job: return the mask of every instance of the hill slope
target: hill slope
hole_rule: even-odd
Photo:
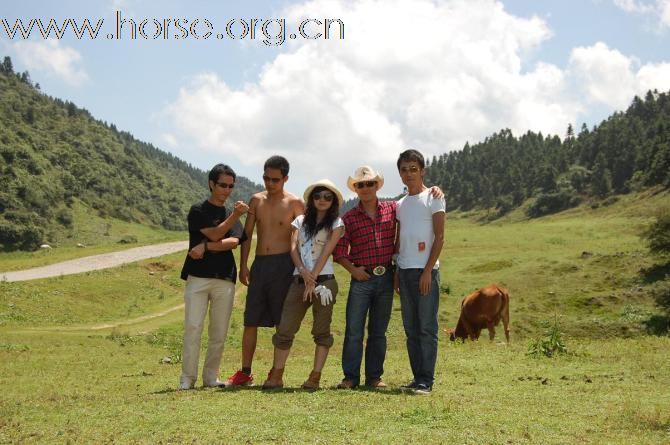
[[[42,241],[54,239],[64,232],[73,231],[73,206],[77,200],[102,217],[108,217],[176,230],[185,228],[186,214],[190,205],[208,195],[206,173],[169,154],[136,139],[129,133],[116,130],[116,126],[95,120],[89,112],[71,103],[51,98],[41,93],[38,86],[33,86],[27,73],[15,75],[7,58],[0,68],[0,248],[7,250],[36,248]],[[233,199],[245,199],[260,187],[239,176]]]

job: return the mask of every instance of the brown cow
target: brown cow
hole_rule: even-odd
[[[495,327],[502,319],[505,331],[506,340],[509,342],[509,294],[507,290],[496,285],[489,285],[469,295],[463,299],[461,306],[461,313],[455,330],[449,330],[450,338],[452,341],[458,338],[462,338],[464,342],[468,336],[472,341],[478,339],[483,328],[488,328],[490,340],[493,340],[495,336]]]

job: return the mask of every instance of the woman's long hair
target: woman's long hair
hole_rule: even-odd
[[[332,231],[332,226],[339,214],[339,203],[337,195],[333,191],[326,187],[322,186],[317,186],[312,191],[307,202],[303,224],[308,239],[314,237],[320,230],[324,228],[330,232]],[[333,200],[323,219],[317,224],[317,210],[314,204],[313,194],[329,190],[333,195]]]

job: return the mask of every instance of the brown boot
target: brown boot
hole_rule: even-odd
[[[262,389],[277,389],[283,387],[283,382],[282,378],[284,370],[284,368],[280,369],[277,369],[273,367],[270,371],[267,379],[262,386]]]
[[[305,389],[319,389],[320,387],[319,383],[320,385],[321,372],[312,371],[309,376],[307,380],[302,384],[302,388]]]

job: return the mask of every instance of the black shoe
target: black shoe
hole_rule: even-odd
[[[430,395],[432,391],[432,387],[424,384],[419,384],[414,388],[414,392],[415,394],[424,395]]]
[[[400,386],[400,390],[404,392],[405,391],[413,391],[416,389],[417,385],[417,384],[414,379],[412,381],[406,384]]]

